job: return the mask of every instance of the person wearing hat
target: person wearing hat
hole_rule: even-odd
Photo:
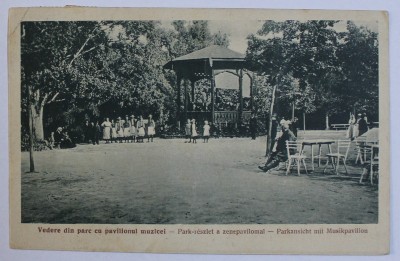
[[[295,141],[296,139],[295,135],[293,133],[289,128],[289,121],[282,119],[280,123],[281,125],[282,131],[282,135],[278,138],[276,140],[276,150],[272,152],[270,156],[264,166],[259,166],[259,168],[265,172],[269,170],[278,166],[280,162],[285,162],[288,158],[286,146],[286,141]]]
[[[368,124],[366,120],[366,114],[362,115],[363,114],[359,113],[358,128],[358,136],[360,136],[367,132],[368,130]]]
[[[62,143],[63,139],[62,127],[58,127],[54,133],[54,144],[56,147],[56,148],[60,149],[61,141]]]
[[[139,116],[139,120],[137,122],[137,127],[136,127],[138,134],[136,138],[137,142],[143,142],[143,141],[145,134],[145,130],[144,128],[145,124],[142,116]]]
[[[148,141],[147,141],[148,143],[151,139],[151,142],[153,142],[153,138],[155,134],[155,122],[153,118],[152,119],[152,114],[149,114],[149,116],[147,128],[147,135]]]

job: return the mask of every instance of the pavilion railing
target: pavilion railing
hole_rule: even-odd
[[[214,124],[218,124],[238,123],[238,112],[236,111],[215,111],[214,114]],[[187,111],[186,115],[183,120],[185,123],[187,119],[194,119],[198,122],[203,122],[206,120],[210,122],[211,122],[211,112],[197,111]],[[248,122],[251,116],[251,112],[249,111],[243,111],[242,116],[242,121],[244,122]]]

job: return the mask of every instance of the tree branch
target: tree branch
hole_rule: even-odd
[[[56,92],[52,98],[46,103],[48,104],[54,102],[57,97],[60,93],[58,92]]]
[[[78,51],[73,57],[69,64],[68,64],[67,68],[70,68],[75,60],[81,55],[82,55],[82,52],[85,47],[91,38],[92,39],[95,35],[92,34],[94,33],[96,29],[95,27],[91,33],[91,36],[89,36]]]

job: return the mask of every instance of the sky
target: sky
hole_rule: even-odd
[[[235,22],[224,20],[209,20],[209,26],[211,33],[215,33],[219,32],[225,33],[229,36],[230,42],[229,48],[235,51],[245,54],[247,47],[247,39],[248,35],[252,34],[256,34],[258,30],[262,27],[264,21],[248,20],[243,20]],[[238,78],[228,73],[217,75],[216,80],[216,88],[233,89],[238,89]],[[378,24],[375,22],[358,21],[354,21],[355,24],[359,26],[364,26],[373,31],[378,32]],[[246,75],[243,80],[243,97],[250,97],[250,79]],[[346,31],[346,21],[341,21],[334,25],[335,31],[341,32]]]

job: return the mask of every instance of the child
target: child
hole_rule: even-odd
[[[207,120],[206,122],[205,120],[203,130],[203,139],[204,139],[203,143],[208,143],[209,138],[210,134],[210,127]]]
[[[189,139],[189,142],[187,141],[184,142],[187,143],[191,143],[191,123],[190,119],[187,119],[187,122],[185,126],[185,133],[186,139]]]
[[[192,119],[191,131],[191,135],[193,142],[193,144],[197,143],[197,136],[198,136],[196,128],[195,119]]]

